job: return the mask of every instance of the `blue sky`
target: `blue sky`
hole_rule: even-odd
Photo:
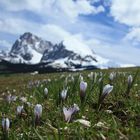
[[[52,41],[53,43],[57,43],[63,40],[67,40],[73,38],[94,50],[94,52],[100,55],[105,58],[109,59],[115,62],[122,64],[132,64],[140,66],[140,16],[140,7],[139,9],[140,1],[138,0],[121,0],[123,1],[117,0],[21,0],[4,0],[0,2],[0,50],[10,50],[12,45],[19,36],[25,32],[31,32],[43,38],[44,39]]]

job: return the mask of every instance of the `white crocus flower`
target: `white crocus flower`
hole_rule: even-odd
[[[113,81],[114,77],[114,73],[110,73],[109,77],[110,81]]]
[[[73,107],[68,108],[64,107],[63,106],[63,111],[65,119],[66,122],[70,122],[71,118],[72,115],[79,111],[79,108],[77,104],[74,104]]]
[[[133,79],[132,75],[129,75],[128,78],[127,83],[128,81],[128,85],[129,87],[132,83]]]
[[[6,97],[6,100],[10,105],[11,101],[11,94],[10,94]]]
[[[35,124],[38,125],[40,123],[40,119],[42,115],[42,105],[41,104],[37,104],[34,109],[35,120]]]
[[[88,73],[88,77],[91,79],[89,80],[93,80],[93,73],[92,71],[89,75]]]
[[[39,117],[39,119],[42,115],[42,105],[40,104],[36,104],[35,108],[34,109],[34,115]]]
[[[107,95],[113,90],[113,86],[109,84],[108,84],[104,86],[101,97],[100,96],[100,101],[98,102],[102,103],[102,102]]]
[[[80,109],[78,105],[74,103],[73,108],[74,113],[78,112]]]
[[[44,95],[47,96],[48,94],[48,89],[46,87],[44,90]]]
[[[85,92],[87,88],[87,82],[81,81],[80,84],[80,91]]]
[[[83,81],[83,77],[80,73],[79,80],[82,81]]]
[[[88,121],[83,119],[78,119],[75,121],[73,122],[78,122],[82,124],[87,127],[90,127],[91,125],[92,124]]]
[[[61,99],[64,100],[66,99],[68,89],[63,89],[65,90],[62,90],[61,94],[59,95],[61,95]]]
[[[8,131],[10,126],[10,122],[8,118],[3,118],[2,121],[2,126],[3,130],[7,132]]]
[[[66,123],[67,121],[68,123],[71,119],[71,117],[73,113],[73,108],[69,108],[63,107],[63,111]]]
[[[17,109],[17,113],[16,111],[17,115],[21,116],[19,115],[21,115],[23,110],[23,106],[18,106]]]
[[[17,96],[13,95],[12,97],[11,95],[11,101],[15,102],[17,100]]]
[[[25,97],[20,97],[20,101],[24,103],[26,103],[27,102],[27,98]]]
[[[80,84],[80,95],[81,103],[83,103],[86,95],[87,83],[83,81],[81,81]]]
[[[106,84],[108,85],[105,85],[103,89],[103,93],[101,94],[105,95],[109,94],[113,89],[113,86],[109,85],[111,84]]]

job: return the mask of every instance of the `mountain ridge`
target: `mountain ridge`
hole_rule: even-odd
[[[78,48],[73,49],[74,47],[69,47],[68,49],[69,43],[66,47],[65,42],[67,41],[61,41],[61,42],[57,44],[53,44],[52,42],[44,40],[41,38],[29,32],[27,32],[22,35],[16,40],[7,56],[1,57],[1,59],[14,64],[27,64],[29,65],[34,64],[45,63],[48,65],[47,66],[55,68],[64,68],[73,70],[78,68],[82,68],[84,69],[91,66],[100,68],[101,67],[105,67],[105,66],[108,61],[108,60],[101,57],[94,53],[92,49],[87,48],[87,51],[82,51],[82,54],[81,51],[80,46],[74,46]],[[72,44],[69,46],[73,46],[72,45],[73,42],[69,42]]]

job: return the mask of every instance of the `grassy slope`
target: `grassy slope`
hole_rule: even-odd
[[[88,88],[86,93],[87,97],[85,104],[81,105],[80,101],[79,92],[79,73],[58,73],[37,75],[33,76],[29,74],[0,75],[0,121],[3,113],[13,122],[9,131],[9,136],[11,140],[16,139],[49,139],[98,139],[139,139],[140,135],[139,130],[140,132],[140,73],[138,73],[133,86],[130,93],[130,97],[126,98],[124,94],[127,88],[127,78],[130,73],[134,77],[138,68],[131,68],[127,69],[120,69],[100,70],[92,71],[98,74],[96,82],[91,80],[86,76],[91,72],[89,71],[80,72],[88,84]],[[97,81],[100,77],[98,73],[103,72],[103,86],[109,83],[108,77],[110,72],[114,71],[118,74],[117,75],[113,82],[114,88],[113,90],[105,100],[100,111],[97,111],[97,103],[100,89]],[[86,127],[79,123],[74,122],[68,123],[65,122],[62,110],[62,106],[70,106],[74,104],[74,103],[78,104],[80,108],[79,113],[74,116],[73,120],[84,118],[91,122],[91,127]],[[10,92],[13,95],[17,95],[18,97],[25,96],[30,103],[34,104],[30,107],[25,106],[27,110],[26,117],[22,118],[17,118],[16,113],[16,107],[23,104],[19,99],[15,102],[9,104],[2,98]],[[35,128],[33,125],[33,113],[34,105],[37,104],[38,103],[42,104],[43,108],[43,114],[40,126]],[[69,87],[67,100],[63,104],[59,102],[59,94],[62,90],[65,85]],[[31,89],[27,88],[28,82],[32,80],[33,81],[40,80],[39,86],[33,86]],[[46,86],[49,91],[48,97],[46,100],[44,97],[43,91]],[[71,75],[68,79],[68,81],[66,84],[65,79],[69,74],[73,75],[75,80],[71,82]],[[51,79],[51,82],[43,82],[44,78],[45,80]],[[98,122],[102,122],[102,126],[97,126]],[[2,137],[2,130],[0,127],[0,137]],[[107,110],[109,110],[113,113],[108,113]],[[13,92],[13,89],[16,89],[16,92]]]

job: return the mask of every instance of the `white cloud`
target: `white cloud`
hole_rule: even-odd
[[[125,35],[124,41],[129,41],[132,45],[136,46],[140,44],[140,28],[138,27],[133,27],[133,29],[132,27],[126,36]]]
[[[104,42],[97,40],[97,41],[93,39],[94,40],[88,40],[86,43],[90,46],[94,46],[92,47],[95,52],[103,57],[104,57],[110,60],[115,63],[120,64],[131,64],[140,65],[140,62],[137,60],[140,60],[140,49],[129,45],[130,44],[126,44],[123,42],[118,43],[120,44],[112,44],[105,42]]]
[[[0,1],[0,5],[2,5],[5,13],[1,14],[0,21],[0,32],[9,33],[13,35],[20,35],[26,32],[31,32],[47,40],[57,43],[64,40],[64,42],[68,47],[76,50],[80,46],[83,53],[90,50],[84,48],[88,46],[93,49],[96,53],[115,61],[126,63],[131,64],[129,63],[140,65],[140,62],[138,62],[140,51],[138,48],[132,48],[129,44],[125,44],[119,40],[112,38],[115,36],[111,34],[123,34],[117,32],[124,32],[123,30],[119,31],[118,29],[114,29],[111,27],[98,23],[92,22],[79,18],[80,15],[84,15],[97,14],[105,11],[104,7],[100,5],[100,6],[96,7],[90,4],[101,1],[99,0],[78,0],[75,2],[72,0],[21,0],[23,1],[15,0],[4,0]],[[112,0],[111,10],[111,14],[117,22],[125,24],[133,28],[129,31],[125,38],[125,42],[132,39],[138,42],[140,39],[140,30],[138,26],[140,25],[140,15],[139,0],[123,0],[124,1],[116,0]],[[36,21],[28,20],[28,16],[26,17],[18,15],[16,18],[15,13],[21,13],[25,10],[32,12],[43,19],[43,23]],[[106,1],[106,6],[110,5],[107,0]]]
[[[36,23],[32,24],[32,23],[27,21],[23,19],[13,18],[7,17],[9,18],[5,18],[1,20],[0,21],[0,31],[4,32],[19,35],[17,34],[21,34],[27,31],[33,31],[33,32],[38,29],[37,26],[38,28],[38,24]]]
[[[111,10],[111,14],[115,19],[117,21],[121,23],[125,24],[129,26],[140,26],[140,0],[120,0],[122,1],[118,0],[112,0]]]
[[[0,40],[0,49],[3,50],[1,49],[5,49],[8,50],[6,49],[10,50],[9,49],[12,45],[12,44],[5,40]]]
[[[90,1],[84,0],[79,0],[74,2],[73,0],[23,0],[21,1],[17,0],[13,0],[16,2],[14,2],[10,0],[5,0],[7,1],[0,1],[0,5],[2,5],[5,7],[7,11],[14,11],[16,12],[24,10],[28,10],[38,14],[45,17],[43,18],[47,18],[46,17],[59,19],[61,17],[62,20],[64,20],[66,19],[72,21],[73,23],[80,14],[85,15],[92,14],[96,14],[104,11],[104,7],[101,6],[97,7],[93,6]],[[63,19],[64,17],[65,19]]]
[[[114,18],[114,19],[120,23],[124,24],[128,26],[129,26],[129,30],[125,37],[124,36],[123,41],[129,42],[132,46],[136,46],[139,45],[140,41],[140,0],[121,0],[123,1],[118,0],[114,0],[112,1],[111,10],[111,14]]]

